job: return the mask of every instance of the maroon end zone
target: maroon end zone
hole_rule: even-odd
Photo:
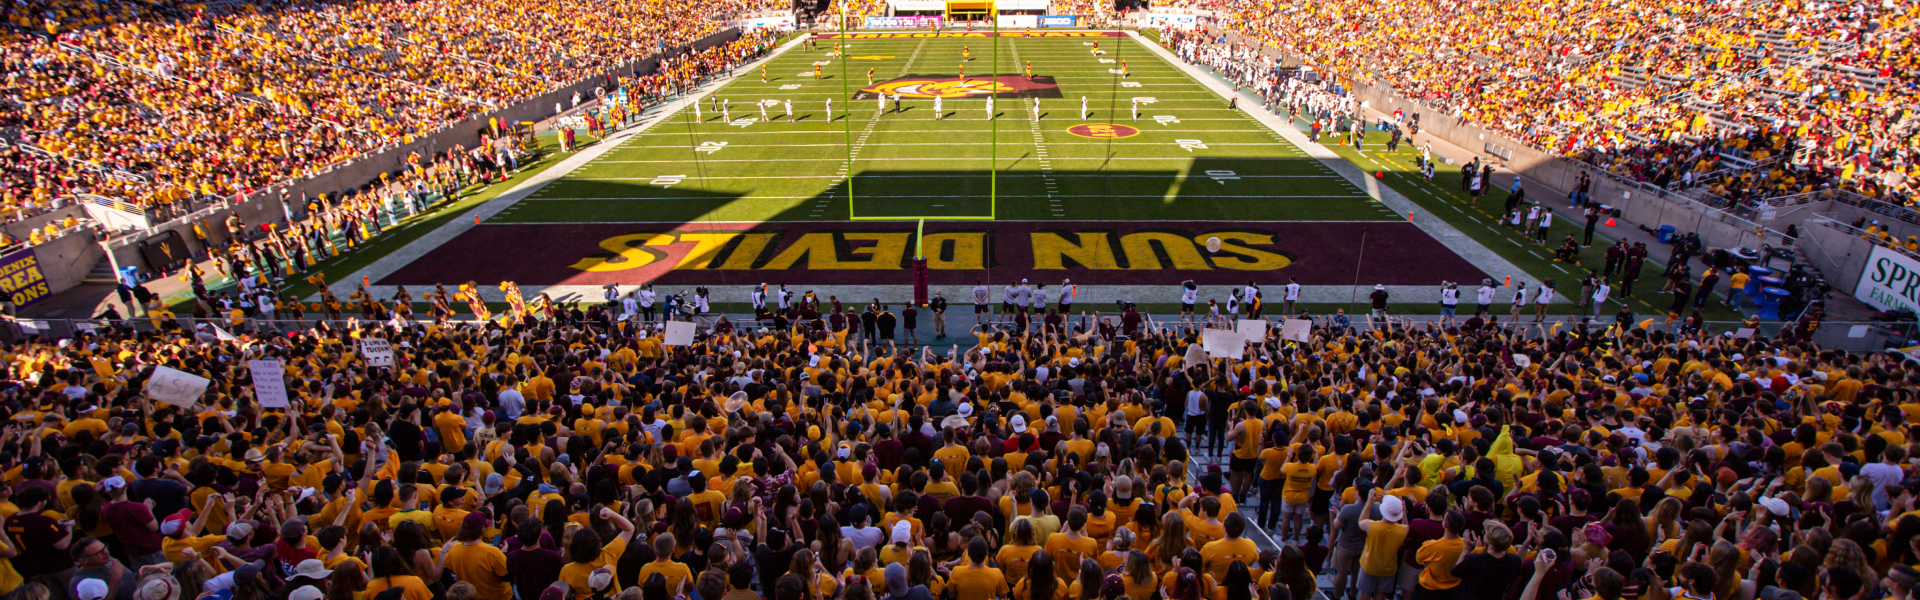
[[[1190,278],[1199,284],[1225,285],[1292,275],[1303,285],[1353,285],[1362,228],[1370,229],[1358,280],[1363,284],[1424,285],[1489,277],[1413,224],[1395,222],[1011,222],[927,222],[924,243],[933,285],[960,285],[982,278],[1072,279],[1096,285],[1171,285]],[[910,284],[915,224],[908,222],[813,223],[734,223],[487,224],[474,227],[377,282],[386,285],[418,285],[465,281],[514,281],[522,285],[583,285],[655,283],[682,285],[722,285],[744,281],[777,280],[823,285]],[[1219,253],[1206,252],[1205,243],[1214,236],[1224,242]]]

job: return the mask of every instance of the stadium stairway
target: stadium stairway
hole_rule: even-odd
[[[91,284],[100,283],[112,285],[117,284],[119,280],[110,259],[104,255],[88,274],[83,278],[82,282]]]

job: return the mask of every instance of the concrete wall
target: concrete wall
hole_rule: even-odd
[[[436,132],[415,138],[412,142],[388,147],[357,160],[282,187],[274,187],[231,207],[202,210],[188,218],[155,225],[153,233],[138,239],[150,238],[170,229],[178,231],[195,253],[203,250],[192,235],[192,223],[203,222],[212,244],[225,245],[237,232],[227,232],[224,223],[228,215],[237,213],[250,229],[262,223],[285,221],[285,213],[280,200],[282,190],[286,190],[294,214],[299,217],[304,211],[303,199],[325,194],[333,197],[376,181],[380,174],[399,171],[413,152],[425,156],[457,146],[471,148],[477,145],[490,120],[497,117],[502,123],[543,120],[556,114],[553,107],[571,108],[571,98],[577,91],[584,99],[592,97],[593,88],[604,86],[611,93],[618,75],[648,75],[656,70],[662,58],[676,56],[691,49],[698,50],[729,42],[742,36],[739,29],[726,29],[689,44],[675,47],[654,56],[625,64],[502,109],[472,116],[467,120]],[[113,249],[115,266],[137,266],[145,273],[151,270],[133,244]]]
[[[68,200],[68,204],[46,213],[29,217],[18,221],[10,222],[0,226],[0,231],[4,231],[8,237],[19,240],[25,240],[31,230],[43,228],[47,223],[56,223],[70,216],[79,219],[86,219],[87,215],[84,209]]]
[[[82,231],[62,236],[34,247],[35,256],[49,285],[50,294],[57,294],[80,284],[99,262],[106,252],[102,245],[96,242],[90,233]]]
[[[1801,228],[1800,254],[1820,270],[1835,291],[1843,295],[1851,295],[1857,284],[1874,244],[1868,240],[1851,232],[1819,224],[1810,224]]]

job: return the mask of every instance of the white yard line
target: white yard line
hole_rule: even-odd
[[[1352,199],[1352,195],[1190,195],[1185,197],[1191,199],[1209,198],[1216,199]],[[657,196],[653,197],[583,197],[529,198],[525,200],[535,202],[566,201],[617,201],[640,200],[686,200],[703,198],[698,196]],[[1038,198],[1055,197],[1067,199],[1093,199],[1138,198],[1165,199],[1179,196],[1175,194],[1141,195],[1088,194],[1084,195],[1021,195],[999,194],[1000,198]],[[890,199],[913,198],[979,198],[979,194],[967,195],[860,195],[859,198],[881,198]],[[816,195],[794,196],[778,195],[746,195],[739,199],[805,199],[819,197]],[[986,178],[984,174],[978,178]]]
[[[1042,167],[1042,172],[1001,172],[1001,177],[1119,178],[1165,179],[1207,178],[1205,175],[1146,175],[1091,173],[1071,174],[1050,174],[1051,167]],[[840,175],[819,174],[815,175],[751,176],[716,175],[712,176],[687,176],[681,181],[706,180],[761,180],[841,178]],[[860,178],[963,178],[984,177],[984,174],[964,173],[934,174],[863,174]],[[1338,175],[1235,175],[1240,179],[1309,179],[1336,178]],[[651,181],[657,177],[589,177],[585,178],[568,178],[563,181],[576,182]],[[954,158],[949,160],[977,160],[979,159]],[[1048,159],[1041,158],[1039,162],[1046,163]]]
[[[1172,157],[1115,157],[1111,158],[1097,157],[1076,158],[1072,157],[1060,157],[1055,160],[1113,161],[1191,161],[1188,157],[1174,156]],[[728,162],[814,162],[827,161],[844,162],[846,157],[832,157],[828,158],[784,159],[737,159],[704,161],[709,163]],[[1239,161],[1305,161],[1317,159],[1302,157],[1240,157],[1222,160]],[[653,164],[668,163],[677,164],[687,162],[683,160],[654,161],[650,160],[602,160],[594,164]],[[914,161],[952,161],[957,159],[951,158],[894,158],[874,159],[883,162]],[[984,156],[971,160],[987,160]]]
[[[727,131],[703,132],[702,135],[757,135],[780,134],[817,134],[835,130],[822,128],[802,130],[785,129],[770,131]],[[1204,129],[1202,130],[1182,130],[1178,132],[1168,131],[1164,133],[1207,133],[1211,132],[1224,133],[1251,133],[1244,129],[1215,130]],[[989,127],[980,129],[944,129],[939,132],[943,134],[973,132],[990,132]],[[966,118],[954,117],[946,120],[953,121],[988,121],[984,118]],[[1142,133],[1163,133],[1153,129],[1142,129]],[[642,133],[641,136],[660,135],[675,135],[662,133]]]

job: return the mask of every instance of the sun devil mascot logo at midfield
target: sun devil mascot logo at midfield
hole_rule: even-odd
[[[1031,80],[1020,76],[1003,76],[997,79],[978,77],[908,76],[861,88],[863,98],[872,98],[868,94],[898,95],[904,98],[928,99],[937,97],[949,99],[986,97],[990,95],[1003,98],[1014,97],[1061,97],[1057,84],[1049,77],[1037,77]]]

